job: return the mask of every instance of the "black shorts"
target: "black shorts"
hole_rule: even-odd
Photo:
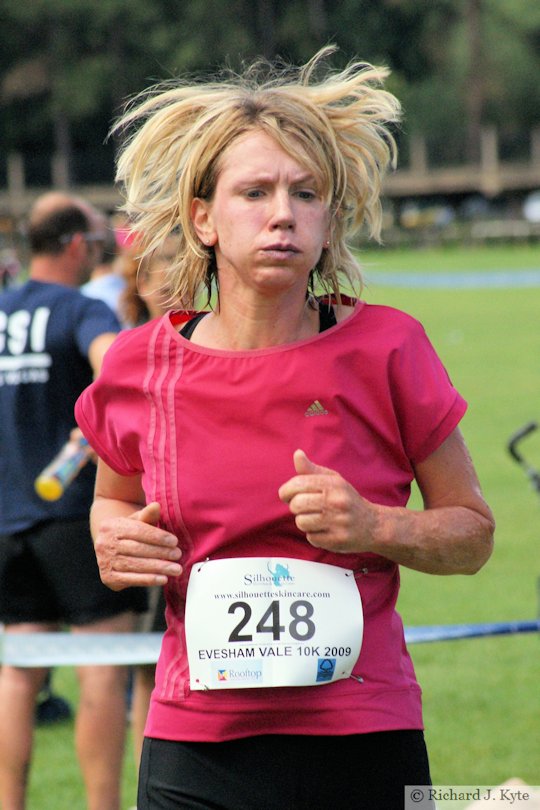
[[[164,632],[167,628],[165,614],[166,604],[164,588],[160,586],[155,586],[147,589],[148,599],[148,609],[139,619],[137,630],[140,632],[145,633],[151,633]]]
[[[144,742],[139,778],[137,810],[318,810],[403,810],[405,785],[431,785],[427,754],[422,731],[404,730],[338,737],[324,736],[268,735],[220,743],[183,743],[147,738]]]
[[[46,622],[81,626],[129,611],[141,612],[146,609],[147,599],[145,588],[132,588],[114,593],[101,582],[87,519],[53,520],[40,523],[27,530],[11,535],[0,535],[0,622],[7,624]]]

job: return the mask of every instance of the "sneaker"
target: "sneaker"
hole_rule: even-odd
[[[35,720],[37,725],[51,724],[73,718],[73,711],[70,703],[63,698],[50,692],[45,698],[37,703],[35,715]]]

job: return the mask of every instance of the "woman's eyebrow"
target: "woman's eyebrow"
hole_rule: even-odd
[[[234,184],[235,186],[244,185],[270,184],[274,182],[275,176],[271,173],[266,173],[258,172],[250,176],[247,172],[244,177],[238,177]],[[319,185],[317,180],[313,173],[308,171],[291,178],[290,185],[299,185],[305,183]]]

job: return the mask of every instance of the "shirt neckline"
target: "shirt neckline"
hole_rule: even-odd
[[[341,321],[324,331],[298,341],[258,349],[240,350],[229,350],[206,347],[182,336],[171,322],[171,317],[175,312],[166,313],[162,316],[161,323],[170,336],[186,351],[191,351],[197,354],[209,356],[228,358],[257,357],[291,351],[327,339],[358,318],[366,302],[359,299],[355,304],[353,312]]]

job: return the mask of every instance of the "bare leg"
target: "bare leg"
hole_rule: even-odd
[[[4,810],[24,810],[26,803],[26,791],[32,753],[35,706],[37,696],[46,678],[47,669],[23,668],[3,664],[0,670],[0,807]],[[34,624],[20,624],[5,627],[5,631],[14,633],[41,632],[52,629],[50,625]]]
[[[155,665],[150,664],[138,666],[135,671],[134,678],[131,719],[133,738],[133,743],[136,767],[139,768],[140,759],[141,755],[144,736],[144,730],[149,707],[151,694],[155,683]]]
[[[83,666],[77,669],[80,686],[80,701],[76,721],[76,748],[86,788],[88,810],[120,810],[120,788],[126,729],[126,698],[127,668],[123,666],[102,666]],[[134,615],[130,612],[74,629],[76,633],[93,632],[131,632],[134,627]]]

